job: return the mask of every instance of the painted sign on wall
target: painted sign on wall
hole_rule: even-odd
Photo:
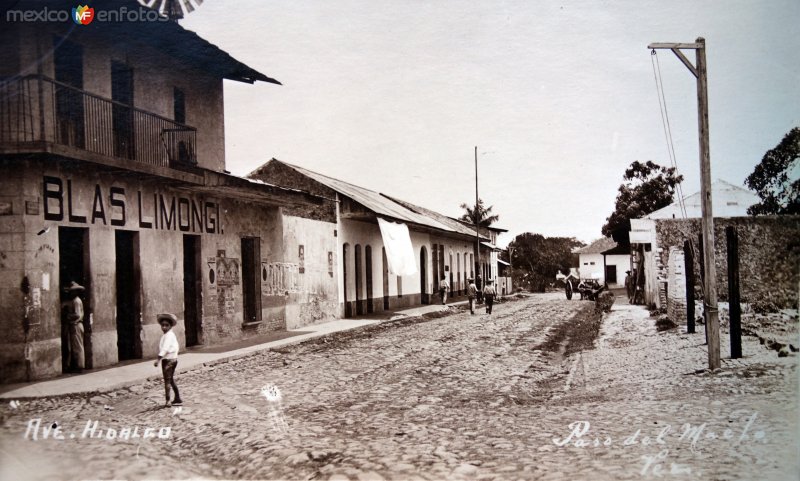
[[[268,262],[262,259],[262,294],[267,295],[284,295],[287,293],[295,293],[300,291],[300,281],[299,268],[298,264],[277,262]]]
[[[174,230],[186,232],[215,234],[222,233],[221,220],[221,209],[219,203],[206,200],[160,193],[156,192],[151,196],[140,191],[130,192],[123,187],[113,186],[106,190],[99,184],[95,184],[93,195],[88,195],[84,200],[92,199],[90,211],[82,211],[76,208],[86,193],[75,190],[70,179],[65,182],[59,177],[43,176],[43,214],[45,220],[85,224],[99,224],[120,227],[137,226],[142,229]]]

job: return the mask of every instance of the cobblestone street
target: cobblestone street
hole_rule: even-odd
[[[594,303],[566,299],[556,292],[496,305],[492,316],[452,309],[452,315],[425,321],[402,320],[331,336],[176,375],[185,403],[181,410],[161,408],[163,392],[160,383],[150,382],[102,395],[53,399],[21,400],[19,407],[2,406],[0,479],[139,479],[143,478],[274,479],[706,479],[798,479],[798,376],[796,355],[780,358],[753,338],[745,338],[744,359],[724,362],[721,372],[708,373],[703,334],[682,334],[677,330],[656,332],[653,319],[640,307],[618,305],[604,319],[595,350],[582,350],[581,339],[593,317]],[[272,384],[280,390],[282,401],[274,401],[261,389]],[[123,429],[137,427],[137,438],[121,439]],[[42,419],[35,442],[29,420]],[[56,421],[65,439],[52,439]],[[729,353],[723,334],[722,358]]]

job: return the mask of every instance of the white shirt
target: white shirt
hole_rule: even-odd
[[[160,340],[159,347],[159,357],[166,359],[178,359],[179,343],[172,329],[163,334]]]

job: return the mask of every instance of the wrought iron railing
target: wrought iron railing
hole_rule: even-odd
[[[125,159],[141,163],[177,168],[196,165],[196,128],[178,123],[173,120],[75,88],[69,85],[36,75],[0,80],[0,145],[23,147],[27,144],[43,142],[66,146],[118,159]]]

